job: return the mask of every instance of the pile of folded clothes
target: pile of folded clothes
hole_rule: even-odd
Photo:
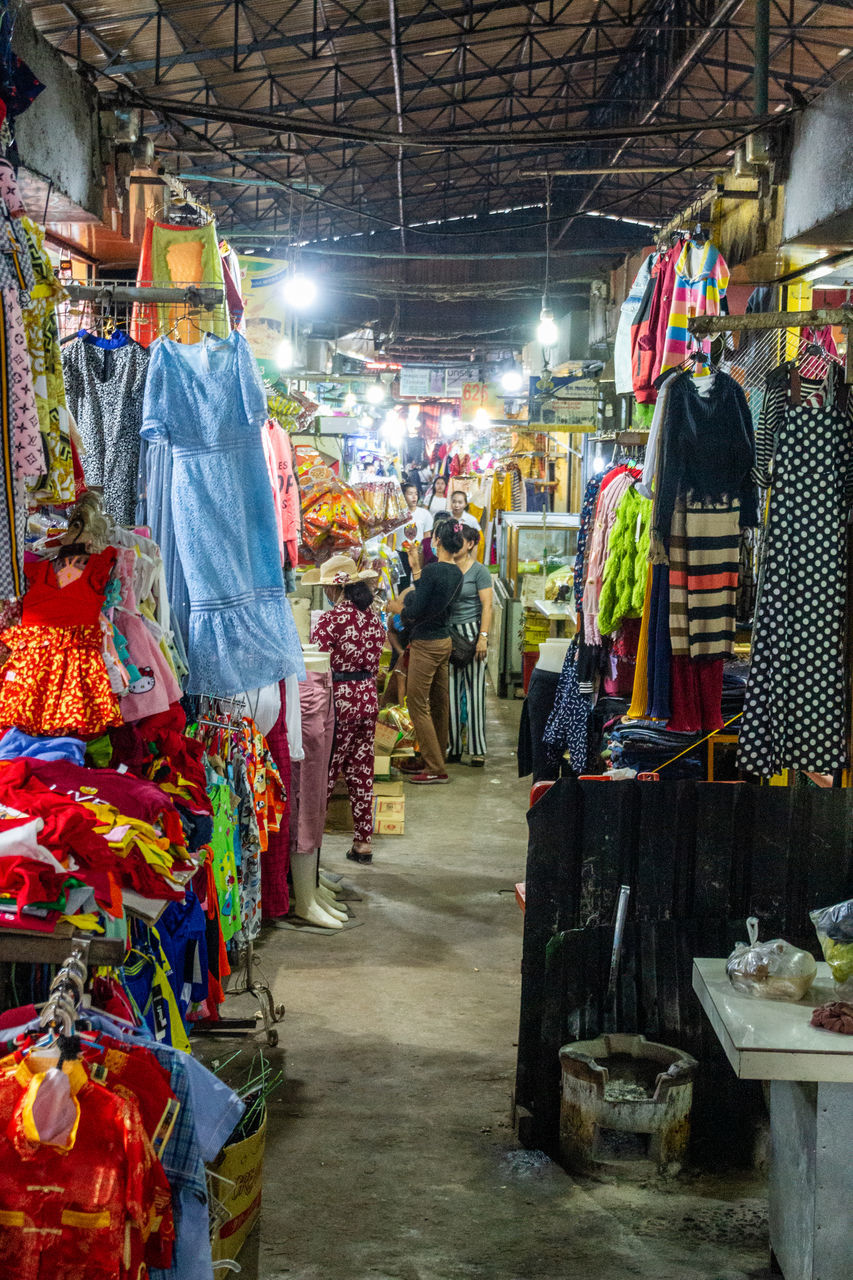
[[[670,780],[704,777],[705,769],[704,747],[698,735],[671,732],[661,725],[651,721],[621,722],[613,726],[607,734],[611,768],[631,770],[635,772],[654,772],[690,747],[694,748],[666,767],[663,777]]]

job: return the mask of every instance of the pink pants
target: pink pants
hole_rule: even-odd
[[[326,813],[328,772],[334,729],[334,715],[333,692],[331,673],[308,672],[305,682],[299,682],[299,689],[304,759],[300,762],[293,762],[291,774],[292,788],[297,796],[297,813],[291,824],[291,855],[313,853],[321,847]]]
[[[338,721],[335,730],[335,743],[328,776],[328,794],[329,798],[339,775],[343,773],[348,789],[353,818],[355,842],[370,843],[373,831],[373,796],[375,719],[350,721]]]

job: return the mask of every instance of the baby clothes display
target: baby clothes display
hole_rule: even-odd
[[[24,597],[21,624],[0,633],[0,641],[12,652],[0,671],[0,726],[14,726],[32,734],[89,736],[102,733],[107,726],[121,724],[121,714],[110,684],[102,650],[102,633],[99,620],[108,579],[116,559],[115,548],[90,556],[79,578],[61,587],[54,563],[46,559],[26,566],[30,586]]]
[[[75,418],[85,450],[82,459],[87,484],[103,490],[105,511],[119,524],[132,524],[135,515],[144,389],[149,358],[149,353],[120,330],[111,339],[103,339],[84,331],[64,349],[62,359],[69,408]]]
[[[170,490],[154,493],[149,475],[147,505],[167,509],[190,600],[188,637],[189,691],[229,694],[270,684],[303,669],[301,647],[284,586],[275,513],[260,434],[267,413],[263,385],[246,340],[236,330],[225,340],[206,335],[199,344],[184,345],[162,338],[153,345],[146,384],[143,433],[146,439],[167,441],[172,449]]]

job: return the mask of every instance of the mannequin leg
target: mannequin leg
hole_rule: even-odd
[[[318,878],[319,886],[323,888],[326,892],[336,896],[341,892],[341,883],[328,876],[322,867],[318,870]]]
[[[319,901],[316,894],[318,853],[304,853],[298,852],[291,857],[291,872],[293,884],[293,913],[310,924],[331,929],[342,929],[342,921],[333,917]]]

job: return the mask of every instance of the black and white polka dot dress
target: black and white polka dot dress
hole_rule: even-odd
[[[786,366],[770,375],[756,439],[757,481],[772,484],[755,616],[750,672],[739,741],[739,764],[742,769],[767,777],[789,768],[829,773],[847,763],[845,654],[847,582],[847,520],[853,488],[853,423],[841,369],[834,365],[824,383],[801,379]]]

